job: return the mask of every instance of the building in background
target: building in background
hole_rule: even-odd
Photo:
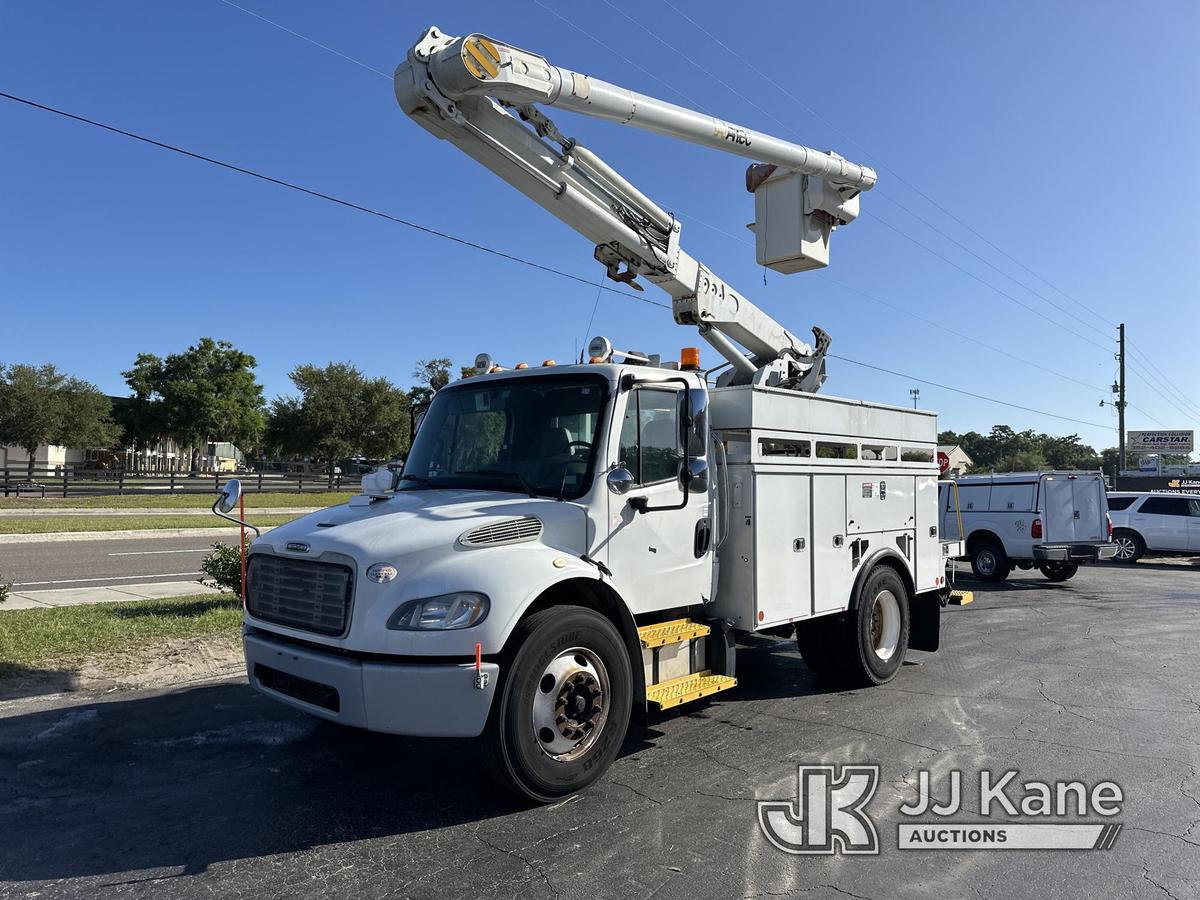
[[[949,467],[944,476],[960,476],[966,474],[973,465],[973,460],[960,445],[938,445],[938,451],[946,454],[950,461]]]

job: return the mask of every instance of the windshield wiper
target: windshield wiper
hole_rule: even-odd
[[[429,478],[412,474],[402,474],[399,478],[400,482],[409,481],[416,482],[425,487],[432,487],[432,483]]]
[[[459,470],[454,473],[457,475],[476,475],[488,477],[506,477],[518,482],[521,486],[531,497],[535,498],[539,496],[535,490],[524,477],[519,472],[510,470],[488,469],[480,469],[478,470]]]

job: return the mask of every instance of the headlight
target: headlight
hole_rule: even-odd
[[[394,630],[450,630],[466,628],[478,624],[486,617],[490,604],[486,595],[474,592],[457,592],[425,599],[408,601],[395,610],[387,622],[387,628]]]
[[[366,576],[369,581],[381,584],[388,583],[394,580],[398,574],[396,567],[385,563],[377,563],[370,566],[366,571]]]

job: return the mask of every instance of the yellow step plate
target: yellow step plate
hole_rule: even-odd
[[[961,591],[957,590],[950,593],[949,604],[956,605],[966,605],[973,602],[973,592],[969,591]]]
[[[708,635],[711,630],[709,626],[686,619],[679,619],[637,628],[642,648],[651,649]]]
[[[647,687],[647,700],[661,709],[667,709],[737,686],[736,678],[729,676],[711,674],[709,670],[701,671]]]

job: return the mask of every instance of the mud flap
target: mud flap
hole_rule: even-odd
[[[908,647],[912,649],[930,652],[938,651],[940,643],[940,614],[942,604],[936,591],[917,595],[911,605],[911,618]]]

